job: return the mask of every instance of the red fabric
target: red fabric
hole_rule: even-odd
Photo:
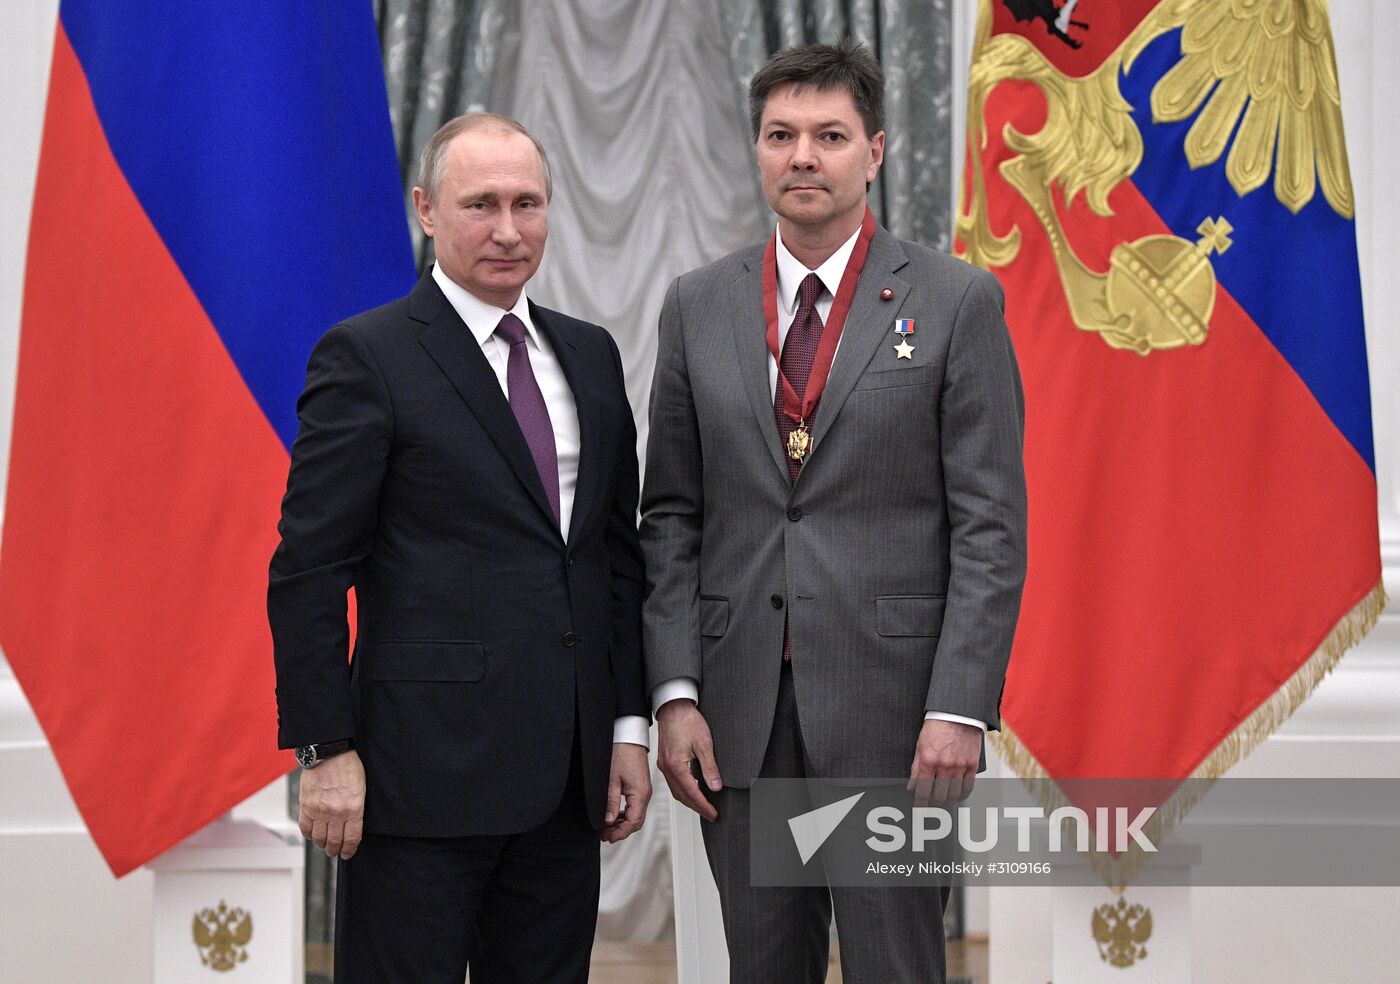
[[[1282,356],[1224,288],[1218,288],[1208,342],[1198,347],[1142,356],[1114,349],[1073,323],[1045,232],[1024,200],[999,177],[998,164],[1011,156],[1000,137],[1009,119],[1023,132],[1036,132],[1045,117],[1044,99],[1030,83],[1007,82],[988,99],[984,173],[994,176],[989,195],[991,229],[1003,235],[1015,225],[1023,236],[1019,256],[998,274],[1026,392],[1026,462],[1029,493],[1029,572],[1002,708],[1004,720],[1052,777],[1185,777],[1297,671],[1338,623],[1380,580],[1374,476]],[[1092,214],[1081,194],[1068,209],[1054,192],[1066,234],[1090,269],[1105,270],[1114,244],[1169,231],[1130,180],[1110,195],[1111,218]]]
[[[273,671],[265,612],[266,566],[276,543],[277,508],[286,472],[286,454],[112,158],[80,67],[60,26],[57,39],[31,228],[21,332],[14,431],[0,566],[0,641],[51,745],[89,830],[115,874],[124,875],[292,768],[291,753],[276,751]]]
[[[1023,15],[1026,19],[1018,20],[1011,10],[1013,6],[1028,8],[1045,5],[1048,0],[1037,3],[1032,0],[993,0],[991,34],[1019,34],[1038,48],[1048,61],[1065,74],[1072,77],[1082,77],[1092,74],[1121,44],[1161,0],[1114,0],[1110,3],[1082,3],[1073,10],[1072,21],[1089,25],[1084,28],[1071,26],[1066,34],[1080,45],[1076,48],[1055,35],[1050,28],[1056,18],[1045,19]]]

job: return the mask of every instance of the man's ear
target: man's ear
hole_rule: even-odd
[[[867,170],[867,183],[873,182],[883,161],[883,152],[885,140],[885,131],[880,131],[871,138],[871,160]]]
[[[425,235],[429,237],[433,237],[433,220],[430,197],[422,187],[415,186],[412,191],[414,208],[416,215]]]

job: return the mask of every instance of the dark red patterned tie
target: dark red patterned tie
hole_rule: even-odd
[[[507,370],[508,400],[529,447],[557,522],[560,517],[560,499],[556,445],[550,415],[532,369],[525,340],[526,334],[523,322],[512,313],[507,313],[501,320],[495,332],[510,345]]]
[[[816,273],[809,273],[799,286],[798,295],[799,304],[797,312],[784,340],[780,360],[781,376],[787,378],[800,402],[804,397],[824,325],[815,305],[825,288]],[[780,436],[780,443],[785,455],[789,436],[797,426],[784,411],[784,388],[780,377],[775,392],[774,410]],[[783,646],[783,659],[791,662],[792,652],[788,622],[785,618]],[[788,457],[788,465],[792,482],[796,484],[802,463]],[[809,431],[813,427],[815,412],[805,422]],[[800,413],[800,406],[792,410]]]
[[[800,284],[798,292],[798,309],[782,346],[780,364],[782,375],[789,381],[800,402],[804,397],[824,325],[815,305],[825,288],[816,273],[809,273]],[[780,380],[775,390],[774,409],[780,436],[780,443],[785,455],[789,437],[798,424],[783,411],[784,390]],[[791,480],[795,483],[802,464],[788,457]],[[810,433],[814,419],[806,419],[806,426]],[[800,414],[800,406],[790,408],[794,414]]]

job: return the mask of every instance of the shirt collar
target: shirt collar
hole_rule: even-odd
[[[523,290],[516,303],[509,311],[483,301],[450,279],[435,263],[431,275],[452,306],[472,333],[479,345],[484,345],[489,337],[493,335],[502,317],[507,313],[514,313],[524,324],[528,338],[533,342],[536,349],[542,349],[541,341],[530,316],[528,300]]]
[[[796,308],[798,287],[808,274],[815,272],[830,295],[834,298],[838,290],[847,265],[860,233],[859,227],[834,253],[815,270],[811,270],[789,252],[778,230],[776,252],[779,299],[785,311],[790,311]]]

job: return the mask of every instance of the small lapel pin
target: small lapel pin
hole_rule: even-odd
[[[885,287],[880,292],[880,296],[881,300],[887,302],[893,300],[894,293],[891,288]]]

